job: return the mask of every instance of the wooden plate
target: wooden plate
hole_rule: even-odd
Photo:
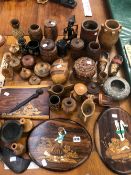
[[[120,108],[110,108],[102,113],[99,118],[96,124],[95,129],[95,140],[97,149],[100,156],[106,165],[112,170],[119,174],[126,174],[131,173],[131,117],[127,112]]]
[[[86,129],[79,124],[75,122],[70,120],[59,119],[55,119],[53,120],[49,120],[43,123],[42,123],[35,128],[30,135],[28,140],[28,144],[29,154],[33,161],[41,167],[51,170],[60,171],[66,171],[74,168],[78,166],[83,163],[86,159],[88,159],[91,153],[92,147],[92,141],[90,136]]]

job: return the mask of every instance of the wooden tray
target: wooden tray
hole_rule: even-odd
[[[110,108],[102,113],[99,118],[96,124],[95,129],[95,140],[97,149],[100,156],[105,164],[112,170],[119,174],[126,174],[131,173],[131,116],[125,111],[120,108]]]
[[[9,118],[16,119],[24,117],[26,118],[37,119],[48,119],[49,117],[49,104],[48,106],[49,96],[47,90],[47,88],[45,87],[40,86],[40,88],[43,88],[44,92],[44,93],[37,98],[34,99],[29,102],[29,103],[22,107],[18,110],[12,113],[7,115],[7,119]],[[1,92],[0,99],[0,113],[6,113],[16,106],[16,105],[29,97],[35,93],[39,86],[34,86],[20,87],[14,86],[16,87],[4,87]],[[3,117],[1,116],[0,116],[1,119]]]
[[[86,160],[89,158],[92,148],[92,142],[91,138],[89,134],[84,127],[74,121],[61,119],[55,119],[53,120],[49,120],[43,123],[42,123],[35,128],[30,135],[28,140],[28,144],[29,154],[33,161],[41,167],[51,170],[60,171],[66,171],[74,168],[81,164]]]

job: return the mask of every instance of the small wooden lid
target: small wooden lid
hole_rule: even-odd
[[[42,123],[35,128],[30,135],[28,141],[28,146],[29,154],[33,161],[41,167],[44,168],[51,170],[60,171],[66,171],[74,168],[78,166],[88,159],[92,150],[92,142],[91,138],[89,134],[84,127],[74,121],[61,119],[55,119],[53,120],[49,120],[45,122]]]
[[[49,20],[46,20],[44,25],[47,27],[51,28],[56,26],[57,25],[56,21],[52,19],[47,19]]]
[[[40,48],[43,50],[49,50],[47,51],[52,50],[55,48],[55,42],[51,39],[43,39],[40,44]]]
[[[84,43],[82,39],[78,38],[74,38],[73,40],[72,38],[71,44],[71,48],[77,50],[83,49],[84,47]]]

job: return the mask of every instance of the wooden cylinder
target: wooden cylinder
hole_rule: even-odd
[[[44,32],[45,38],[54,40],[55,41],[56,40],[58,35],[57,24],[55,20],[49,19],[45,21],[44,28]]]
[[[71,45],[71,56],[73,59],[77,59],[83,56],[84,43],[82,39],[74,38],[73,40],[72,38]]]
[[[43,36],[42,31],[39,25],[35,24],[32,24],[29,28],[28,30],[29,36],[31,40],[36,40],[40,42],[42,40]]]
[[[101,52],[101,48],[100,44],[94,41],[93,41],[89,43],[87,49],[87,56],[92,59],[96,61],[99,61],[100,56]]]
[[[86,20],[82,22],[81,29],[80,38],[83,39],[84,42],[87,47],[87,45],[88,43],[92,41],[96,41],[96,39],[98,35],[99,28],[97,22],[92,20]]]
[[[40,46],[40,50],[41,58],[42,58],[44,62],[47,62],[51,63],[57,59],[57,48],[54,41],[50,39],[45,39],[41,41]]]

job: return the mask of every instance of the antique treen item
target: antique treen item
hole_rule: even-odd
[[[21,69],[22,68],[20,60],[15,57],[13,57],[13,58],[10,62],[9,64],[11,68],[12,67],[13,70],[17,72],[19,72]]]
[[[88,95],[88,99],[87,99],[82,103],[81,107],[80,116],[84,121],[85,123],[87,121],[88,117],[90,117],[94,114],[95,110],[95,104],[93,100],[94,97],[92,95]]]
[[[104,91],[107,95],[111,96],[114,100],[122,100],[128,97],[130,93],[130,86],[128,82],[123,78],[122,78],[115,76],[113,77],[111,77],[106,80],[103,86]]]
[[[68,66],[68,62],[66,62],[62,59],[59,59],[57,60],[52,64],[50,72],[51,76],[52,79],[55,84],[62,84],[66,82],[68,78],[69,73]]]
[[[71,93],[70,95],[74,97],[73,98],[77,101],[79,101],[83,100],[88,90],[87,89],[86,85],[82,83],[78,83],[74,85],[74,89]]]
[[[37,76],[42,78],[47,77],[50,73],[50,68],[51,68],[50,64],[49,64],[45,62],[40,62],[36,64],[34,68],[34,72]]]
[[[109,67],[109,76],[115,76],[119,70],[121,65],[122,65],[123,61],[123,57],[119,55],[116,55],[112,60]]]
[[[23,132],[23,128],[21,124],[17,121],[13,120],[9,120],[5,122],[1,129],[1,138],[4,143],[12,143],[18,141],[21,137]]]
[[[77,59],[83,56],[84,43],[82,39],[77,38],[73,38],[75,39],[72,39],[71,44],[71,56],[73,59]]]
[[[33,56],[31,55],[26,55],[22,57],[21,60],[22,66],[28,69],[34,68],[33,67],[35,63],[35,60]]]
[[[51,88],[48,89],[49,94],[54,95],[56,95],[60,96],[60,97],[64,95],[65,90],[64,86],[60,84],[55,84],[57,85],[52,85]]]
[[[72,39],[77,37],[78,30],[78,26],[79,25],[75,24],[75,16],[73,16],[69,19],[68,24],[68,25],[64,30],[63,36],[64,35],[63,39],[68,42],[69,46],[70,44]]]
[[[98,35],[99,29],[99,27],[97,22],[93,20],[87,20],[83,21],[81,25],[81,29],[80,38],[83,39],[83,40],[85,44],[86,47],[88,43],[92,41],[96,41]]]
[[[26,80],[30,78],[32,74],[31,70],[30,69],[22,68],[21,72],[20,73],[20,77],[24,80]]]
[[[35,40],[40,42],[42,40],[43,36],[42,31],[39,25],[35,24],[32,24],[29,28],[28,30],[29,36],[31,40]]]
[[[110,108],[106,110],[105,110],[99,117],[96,123],[95,128],[95,140],[97,149],[100,156],[105,164],[106,165],[112,170],[118,174],[130,174],[131,172],[131,168],[130,164],[131,160],[131,136],[130,138],[131,130],[131,126],[130,128],[131,122],[131,117],[127,112],[120,108]]]
[[[64,98],[62,102],[62,108],[65,113],[69,114],[75,111],[77,105],[75,100],[73,98],[69,97],[65,98]]]
[[[26,150],[25,145],[24,145],[20,143],[12,143],[11,148],[13,151],[15,155],[23,155],[24,154]]]
[[[20,121],[20,123],[23,127],[23,132],[30,132],[31,131],[33,127],[33,123],[32,120],[23,118],[21,118]]]
[[[87,57],[82,57],[80,58],[75,61],[74,68],[74,72],[77,78],[81,79],[82,80],[87,81],[93,77],[95,75],[96,71],[96,65],[95,61]]]
[[[0,105],[1,119],[18,119],[25,118],[35,120],[42,120],[49,119],[49,95],[47,91],[47,88],[45,88],[41,86],[44,92],[43,94],[39,95],[40,96],[36,98],[31,101],[17,110],[11,113],[7,113],[18,104],[26,99],[36,92],[37,89],[36,86],[28,86],[26,87],[20,87],[22,88],[14,87],[7,87],[1,90],[1,94],[0,97],[1,101]],[[8,97],[2,94],[6,93],[4,92],[8,92],[9,94],[9,96]],[[8,102],[8,106],[6,105],[5,107],[5,103],[7,104]]]
[[[51,170],[60,171],[66,171],[74,168],[81,164],[89,158],[92,148],[92,143],[91,138],[89,134],[83,126],[73,121],[69,120],[56,119],[54,120],[49,120],[37,126],[31,133],[28,140],[28,145],[29,153],[31,157],[40,167]],[[38,137],[35,137],[37,132]],[[31,143],[33,142],[34,144]]]
[[[51,63],[57,59],[57,48],[54,41],[51,39],[43,39],[40,44],[40,51],[41,57],[45,63],[46,62]]]
[[[119,34],[121,31],[122,27],[116,20],[110,19],[108,21],[107,19],[103,25],[102,23],[101,29],[99,35],[99,41],[102,46],[103,47],[108,50],[110,50],[113,46],[114,45],[115,45],[118,40],[119,36]]]
[[[58,34],[57,28],[57,24],[56,21],[52,19],[49,19],[45,21],[44,26],[44,34],[45,38],[54,40],[54,42],[57,38]]]
[[[91,58],[96,61],[99,61],[100,56],[101,52],[101,48],[100,44],[94,41],[93,41],[89,43],[87,49],[87,55],[90,59]]]
[[[12,33],[14,37],[18,40],[19,40],[19,39],[24,37],[24,33],[20,25],[20,23],[18,19],[12,19],[10,22],[11,25],[13,29],[12,28]]]
[[[32,75],[29,80],[29,84],[32,85],[39,85],[41,83],[41,79],[37,76],[36,75]]]
[[[49,104],[51,112],[52,111],[57,111],[58,112],[60,110],[61,106],[61,101],[59,96],[57,95],[51,95],[49,99]]]
[[[39,49],[39,42],[36,40],[31,40],[33,41],[29,41],[27,45],[27,47],[29,54],[36,56],[38,56],[40,52]]]

